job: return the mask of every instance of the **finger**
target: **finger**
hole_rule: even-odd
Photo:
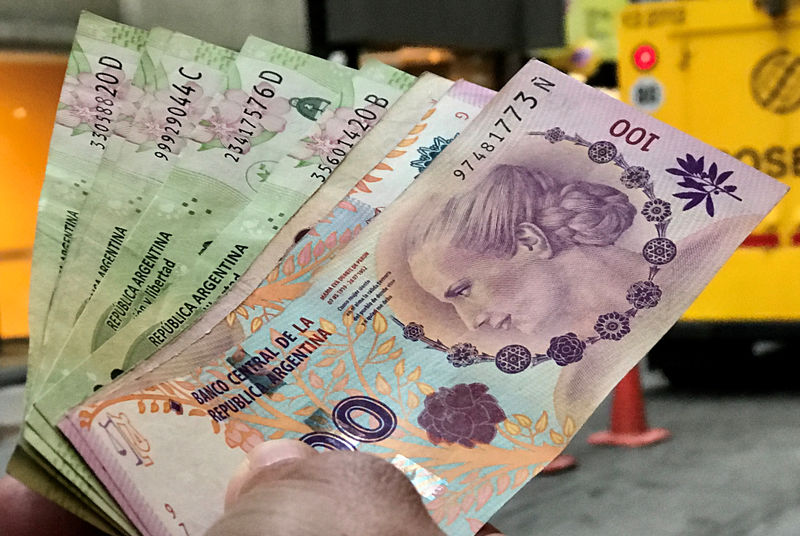
[[[208,536],[235,534],[242,536],[261,536],[277,534],[288,536],[315,534],[358,534],[362,536],[382,536],[388,534],[395,536],[443,536],[428,514],[418,494],[405,475],[390,464],[372,455],[352,452],[324,452],[304,459],[285,459],[256,470],[243,484],[238,498],[209,532]]]
[[[34,536],[42,534],[57,534],[67,536],[101,536],[102,532],[28,488],[23,484],[10,476],[0,477],[0,527],[2,534],[21,536]]]
[[[475,536],[504,536],[497,528],[487,522],[478,532]]]
[[[225,506],[226,510],[236,501],[244,484],[262,468],[285,461],[307,458],[316,455],[316,451],[306,443],[289,439],[279,439],[277,440],[267,441],[258,445],[249,452],[247,457],[237,469],[228,484],[225,497]]]

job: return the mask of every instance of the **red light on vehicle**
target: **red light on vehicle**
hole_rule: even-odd
[[[635,50],[633,56],[634,65],[641,71],[647,71],[653,68],[656,64],[658,59],[656,50],[651,44],[640,44]]]

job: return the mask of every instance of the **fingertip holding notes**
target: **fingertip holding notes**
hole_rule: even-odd
[[[265,477],[263,469],[278,463],[302,459],[316,455],[315,449],[300,441],[292,439],[278,439],[264,442],[259,444],[252,449],[236,470],[227,487],[225,498],[225,506],[226,512],[239,497],[241,493],[255,484],[258,477]]]

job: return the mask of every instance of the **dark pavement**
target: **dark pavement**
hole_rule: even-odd
[[[511,536],[533,535],[576,536],[618,535],[685,536],[800,536],[800,392],[783,394],[718,394],[677,393],[656,385],[647,390],[647,411],[651,426],[667,427],[674,436],[667,442],[639,449],[596,447],[586,443],[587,434],[606,428],[609,412],[609,399],[602,405],[567,448],[566,452],[578,458],[580,466],[570,472],[535,478],[492,518],[492,522]],[[659,384],[651,373],[645,376],[645,383]]]

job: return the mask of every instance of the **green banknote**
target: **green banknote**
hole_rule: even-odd
[[[83,398],[91,394],[91,388],[109,381],[151,354],[160,346],[196,318],[233,284],[293,214],[316,190],[347,154],[414,80],[410,75],[397,76],[397,70],[381,64],[372,64],[352,78],[350,84],[340,93],[353,95],[322,115],[320,123],[314,123],[290,154],[280,159],[271,170],[265,161],[251,164],[246,173],[255,174],[245,178],[258,189],[251,201],[231,223],[225,227],[184,275],[161,294],[154,304],[144,310],[84,360],[75,377],[91,382],[80,392]],[[60,411],[66,408],[62,385],[77,396],[75,379],[68,379],[56,385],[42,402],[42,408],[49,407],[47,401],[59,400]],[[394,79],[391,85],[373,80],[369,75],[374,72],[387,74],[375,78]],[[103,372],[112,360],[116,365],[106,376]]]
[[[158,156],[167,145],[176,155],[185,143],[185,136],[195,128],[212,96],[225,89],[228,68],[236,53],[183,35],[156,28],[148,37],[133,83],[145,92],[134,115],[120,119],[113,130],[101,138],[105,151],[73,241],[71,252],[66,261],[51,306],[49,323],[42,355],[51,355],[58,350],[79,312],[120,250],[121,243],[174,165],[178,158],[165,159]],[[58,445],[62,440],[57,432],[41,427],[35,432],[27,427],[22,438],[51,464],[66,474],[83,465],[73,452],[54,450],[50,445]],[[88,475],[84,480],[97,494],[104,495],[106,491]],[[30,381],[28,388],[34,398],[41,385]]]
[[[119,123],[135,115],[145,93],[133,82],[142,47],[149,32],[110,21],[89,13],[82,13],[69,59],[54,127],[45,178],[40,200],[31,281],[30,308],[30,350],[26,399],[31,401],[31,388],[42,376],[47,363],[45,357],[40,351],[43,342],[45,321],[51,297],[79,221],[79,216],[92,185],[109,137]],[[130,526],[104,490],[100,489],[90,497],[90,503],[105,504],[111,515],[110,522],[120,526]],[[63,464],[62,460],[56,458],[53,466],[57,471]],[[30,444],[23,442],[24,446],[33,452]],[[46,445],[40,444],[41,449],[46,450]],[[12,463],[16,468],[23,464]]]
[[[169,175],[189,135],[194,130],[214,97],[227,89],[227,72],[237,53],[187,36],[156,27],[148,36],[134,83],[145,90],[145,97],[135,116],[118,122],[115,134],[109,134],[104,154],[81,216],[71,247],[52,298],[42,355],[50,355],[58,352],[83,308],[116,259],[124,241]],[[161,158],[164,146],[169,147],[175,158]]]
[[[149,32],[104,19],[89,13],[83,13],[78,24],[58,105],[44,180],[39,203],[32,266],[29,305],[30,353],[28,379],[38,383],[46,359],[40,352],[44,337],[44,328],[51,298],[87,196],[91,188],[109,136],[120,120],[134,116],[144,92],[132,83],[139,63],[140,53]]]
[[[339,99],[341,87],[349,87],[354,70],[268,43],[275,52],[273,63],[240,54],[228,74],[227,89],[203,115],[168,177],[123,243],[114,262],[83,309],[53,364],[43,389],[55,382],[135,316],[149,307],[166,288],[182,276],[225,226],[236,217],[255,195],[254,184],[248,183],[246,170],[265,162],[277,161],[290,150],[322,113],[322,109],[310,109],[304,104],[313,99],[320,107]],[[154,154],[165,160],[176,159],[171,144],[162,144]],[[184,108],[173,107],[166,117],[183,118]]]
[[[186,143],[185,138],[197,125],[212,96],[225,89],[228,68],[236,53],[183,35],[156,28],[149,35],[133,83],[146,91],[135,115],[118,121],[114,133],[108,133],[102,142],[107,146],[76,232],[75,237],[53,298],[43,354],[48,355],[57,350],[74,322],[75,318],[114,259],[125,237],[170,171],[178,158],[164,159],[155,155],[163,149],[158,145],[170,145],[176,155]],[[59,464],[61,472],[75,472],[70,466],[81,466],[80,460],[68,451],[57,453],[49,445],[58,445],[61,440],[57,432],[40,427],[39,431],[26,430],[24,436],[27,443],[52,464]],[[87,478],[97,494],[104,494],[105,490],[91,479]],[[35,393],[38,385],[33,384],[28,387]]]

